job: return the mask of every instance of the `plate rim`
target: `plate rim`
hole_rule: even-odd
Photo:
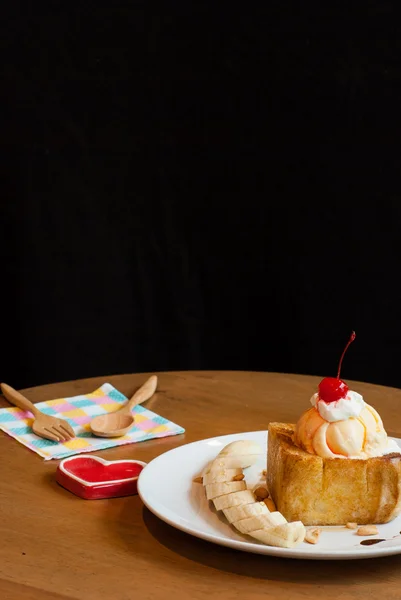
[[[167,456],[181,451],[188,446],[201,445],[211,441],[242,436],[265,435],[268,441],[268,430],[255,430],[205,438],[175,447],[162,453],[147,463],[139,475],[138,482],[138,494],[146,508],[162,521],[175,528],[185,533],[202,540],[239,551],[255,554],[302,560],[362,560],[370,558],[377,558],[394,555],[401,554],[401,540],[399,545],[385,548],[367,546],[353,550],[335,551],[326,550],[308,553],[304,552],[300,546],[293,548],[281,548],[239,540],[226,537],[222,534],[217,535],[203,531],[195,527],[189,527],[184,524],[170,518],[151,503],[143,492],[142,483],[157,463]],[[401,444],[401,438],[389,437]],[[318,550],[314,545],[314,549]]]

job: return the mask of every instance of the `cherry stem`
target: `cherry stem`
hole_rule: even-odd
[[[353,331],[347,344],[344,349],[339,362],[338,370],[337,375],[337,379],[341,378],[340,377],[340,373],[343,359],[346,352],[351,343],[355,340],[356,336],[355,331]]]

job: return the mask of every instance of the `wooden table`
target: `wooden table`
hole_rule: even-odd
[[[94,600],[209,599],[213,593],[219,600],[272,598],[279,599],[397,599],[401,599],[401,556],[347,562],[288,560],[239,552],[191,537],[165,524],[144,508],[138,496],[85,502],[59,486],[55,481],[56,460],[47,462],[0,431],[1,466],[0,507],[0,600],[36,600],[65,599]],[[158,455],[179,445],[217,435],[264,429],[271,420],[294,422],[305,408],[320,379],[315,377],[269,373],[233,372],[171,372],[159,374],[159,392],[146,404],[149,408],[185,427],[186,434],[98,452],[108,459],[135,458],[148,462]],[[136,374],[91,379],[48,385],[24,391],[34,402],[91,392],[107,380],[128,396],[145,381],[146,375]],[[378,409],[390,434],[401,437],[401,390],[359,383],[347,382]],[[0,398],[0,406],[6,406],[7,402]]]

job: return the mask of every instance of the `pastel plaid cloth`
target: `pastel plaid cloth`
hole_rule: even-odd
[[[80,453],[86,453],[122,445],[140,442],[156,438],[165,437],[184,433],[184,429],[178,425],[148,410],[139,404],[132,411],[135,416],[135,424],[127,434],[118,438],[101,438],[93,436],[90,429],[90,422],[95,416],[115,411],[127,401],[126,397],[111,385],[106,383],[92,393],[73,397],[52,400],[35,404],[37,408],[46,414],[62,418],[68,421],[76,433],[76,437],[68,442],[60,443],[38,437],[32,432],[31,427],[33,420],[32,415],[16,407],[0,409],[0,429],[47,460],[63,458]]]

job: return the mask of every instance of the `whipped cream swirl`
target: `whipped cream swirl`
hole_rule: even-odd
[[[346,396],[334,402],[327,403],[320,398],[318,393],[315,393],[310,400],[311,404],[316,407],[321,417],[326,421],[331,423],[345,420],[351,417],[359,417],[366,404],[362,396],[357,392],[349,390]]]

